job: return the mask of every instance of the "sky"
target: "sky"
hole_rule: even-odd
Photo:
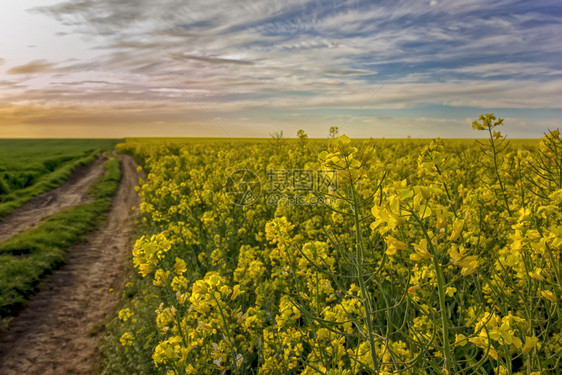
[[[0,138],[77,138],[161,136],[214,137],[267,137],[282,130],[285,137],[295,137],[298,129],[304,129],[310,137],[327,137],[329,127],[338,126],[341,132],[356,138],[405,137],[477,137],[470,124],[481,114],[492,112],[506,121],[502,132],[513,138],[538,138],[548,130],[562,127],[562,3],[558,0],[517,1],[457,0],[365,1],[307,0],[159,0],[28,0],[2,2],[0,20]]]

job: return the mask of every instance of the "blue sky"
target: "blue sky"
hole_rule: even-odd
[[[51,1],[7,2],[0,17],[0,52],[0,137],[244,136],[263,136],[281,130],[289,137],[302,128],[313,137],[326,137],[329,126],[339,126],[342,132],[354,137],[474,137],[470,122],[486,111],[506,119],[504,131],[511,137],[539,137],[548,129],[559,128],[562,121],[562,4],[558,1],[359,1],[264,1],[168,0],[155,2],[145,0]]]

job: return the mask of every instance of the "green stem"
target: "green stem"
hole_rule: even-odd
[[[236,374],[239,374],[239,370],[238,367],[236,354],[233,347],[232,340],[230,336],[230,328],[227,320],[224,314],[221,306],[218,300],[214,295],[214,291],[210,291],[210,295],[212,296],[216,303],[223,321],[226,334],[224,336],[225,340],[227,343],[231,351],[231,354],[233,358],[233,362]]]
[[[505,205],[508,212],[509,216],[513,216],[512,211],[510,210],[504,186],[503,187],[503,182],[500,176],[497,161],[497,152],[494,141],[491,128],[492,127],[488,127],[492,149],[493,158],[494,166],[495,173],[502,193],[502,197]]]
[[[359,215],[359,206],[352,178],[350,172],[350,181],[352,201],[352,209],[354,216],[356,247],[356,267],[358,282],[360,287],[365,315],[365,322],[367,329],[369,345],[374,369],[377,375],[379,372],[379,368],[375,345],[372,323],[372,307],[369,293],[367,289],[363,271],[364,253],[362,241],[361,226],[362,224]]]
[[[421,219],[416,214],[412,212],[412,215],[419,224],[428,243],[437,280],[438,288],[438,293],[442,328],[444,363],[444,368],[452,375],[451,368],[452,364],[454,367],[454,358],[451,351],[451,347],[449,339],[449,322],[447,316],[447,311],[445,297],[445,285],[446,285],[443,272],[437,256],[437,252],[431,240]]]

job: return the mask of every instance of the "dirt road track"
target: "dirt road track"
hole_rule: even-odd
[[[30,228],[34,226],[43,219],[54,214],[63,209],[71,207],[91,199],[87,194],[90,186],[104,174],[103,163],[109,159],[102,157],[96,160],[92,165],[78,167],[67,182],[63,185],[53,190],[35,197],[19,209],[3,218],[0,218],[0,242],[17,233]]]
[[[120,290],[125,274],[125,266],[130,248],[130,234],[134,218],[131,207],[138,204],[138,197],[134,189],[138,180],[134,161],[129,155],[119,156],[122,162],[123,178],[113,201],[113,206],[109,214],[107,225],[88,236],[88,241],[73,248],[69,255],[68,263],[43,283],[41,290],[31,301],[26,309],[13,321],[8,330],[0,339],[0,375],[13,375],[88,374],[95,368],[97,356],[96,345],[99,335],[91,335],[114,310],[118,297],[116,292],[110,294],[109,289]]]

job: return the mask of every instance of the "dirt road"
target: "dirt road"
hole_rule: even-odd
[[[22,231],[33,227],[43,219],[54,214],[63,209],[71,207],[91,199],[87,193],[91,185],[104,174],[103,163],[109,159],[102,157],[96,160],[92,165],[79,167],[74,172],[69,180],[63,185],[53,190],[37,196],[16,211],[0,219],[0,242]]]
[[[106,226],[88,236],[88,242],[76,246],[71,250],[67,264],[43,283],[41,290],[31,301],[28,306],[12,323],[0,340],[0,375],[31,374],[88,374],[95,368],[97,356],[96,349],[98,326],[114,311],[118,296],[116,292],[110,293],[110,287],[117,291],[121,289],[125,273],[125,266],[130,248],[130,235],[133,219],[131,207],[138,204],[138,197],[134,189],[138,180],[134,160],[129,156],[120,156],[123,170],[123,179],[114,199]]]

